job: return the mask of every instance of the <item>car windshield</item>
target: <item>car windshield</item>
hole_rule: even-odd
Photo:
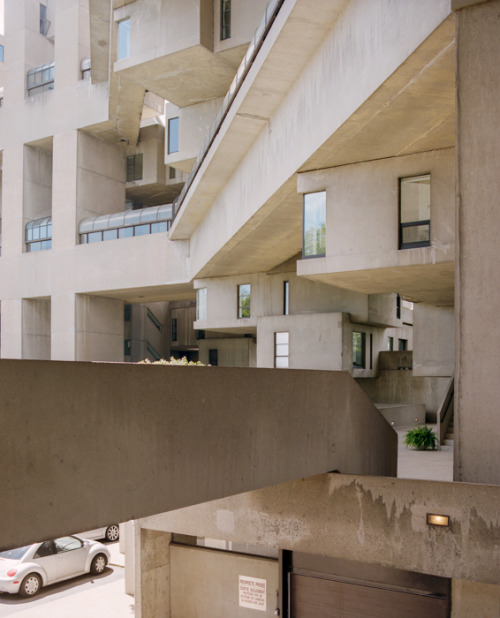
[[[0,552],[0,558],[18,560],[22,558],[31,546],[25,546],[17,548]]]

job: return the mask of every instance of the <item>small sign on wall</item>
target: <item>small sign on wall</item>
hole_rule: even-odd
[[[239,606],[262,611],[266,611],[266,589],[267,583],[265,579],[262,579],[239,575]]]

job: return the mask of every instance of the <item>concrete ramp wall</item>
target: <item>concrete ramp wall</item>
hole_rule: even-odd
[[[192,367],[44,361],[0,360],[0,408],[3,470],[0,479],[2,506],[1,548],[151,515],[329,471],[357,474],[392,476],[396,474],[397,436],[348,373],[339,372],[209,367]]]

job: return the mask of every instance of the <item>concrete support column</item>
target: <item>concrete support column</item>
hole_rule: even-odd
[[[136,579],[137,586],[135,593],[135,618],[167,618],[171,617],[170,596],[171,581],[170,576],[170,546],[172,534],[146,529],[139,529],[136,538],[136,547],[137,567],[140,571],[140,577]]]
[[[76,301],[77,295],[73,293],[68,293],[51,297],[51,360],[66,360],[70,361],[77,360],[76,355],[76,342],[75,329]]]
[[[2,358],[7,358],[18,359],[22,358],[22,300],[1,300],[1,344],[0,353]]]
[[[88,3],[83,3],[78,0],[66,0],[56,5],[55,32],[55,64],[57,68],[56,83],[57,88],[72,86],[81,79],[81,60],[86,57],[90,57],[90,39]]]
[[[50,299],[23,299],[22,304],[22,358],[29,359],[50,360],[51,356],[50,349],[51,345],[51,306]]]
[[[23,206],[23,173],[24,166],[23,145],[8,148],[3,151],[2,164],[3,168],[2,183],[2,258],[20,255],[23,251],[24,245]],[[0,280],[0,290],[3,285]]]
[[[119,362],[124,360],[124,324],[123,305],[122,301],[99,297],[83,295],[77,295],[75,308],[76,342],[76,351],[75,360],[84,361],[112,361]]]
[[[77,231],[76,211],[77,205],[77,175],[78,131],[73,131],[54,136],[53,145],[53,191],[52,202],[53,232],[52,246],[55,250],[67,248],[74,246],[76,241]]]
[[[500,209],[497,202],[500,191],[500,176],[498,166],[500,159],[500,125],[498,121],[498,103],[500,96],[500,0],[477,3],[454,0],[456,27],[457,59],[457,112],[456,116],[457,158],[457,258],[458,272],[456,291],[456,405],[455,480],[500,485],[500,452],[497,432],[491,430],[498,425],[500,392],[498,369],[500,365],[500,348],[498,341],[500,294],[498,283],[500,272],[499,231],[500,227]]]

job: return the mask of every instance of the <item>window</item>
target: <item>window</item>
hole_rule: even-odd
[[[175,117],[168,120],[168,154],[174,153],[179,151],[179,118]]]
[[[283,314],[285,315],[289,315],[289,281],[284,281],[283,284]]]
[[[39,12],[40,22],[39,27],[39,31],[42,35],[47,36],[50,25],[50,21],[47,18],[47,8],[44,4],[40,4]]]
[[[175,179],[176,177],[176,169],[172,167],[169,167],[169,178],[171,179]]]
[[[218,350],[216,349],[209,349],[209,365],[213,366],[217,366],[218,364]]]
[[[326,241],[326,191],[314,193],[305,194],[303,200],[303,257],[316,257],[325,255]]]
[[[26,224],[25,232],[26,252],[34,252],[51,249],[52,229],[52,222],[51,217],[46,217],[38,220],[31,221]]]
[[[393,351],[394,347],[394,338],[389,336],[388,338],[387,347],[388,351]]]
[[[55,66],[53,61],[52,63],[31,69],[27,73],[27,85],[28,97],[38,93],[54,89],[54,70]]]
[[[274,366],[277,368],[289,368],[289,332],[277,332],[274,334],[275,342],[275,361]]]
[[[84,57],[81,61],[80,65],[81,73],[81,79],[84,80],[88,79],[89,81],[91,78],[91,58],[89,57]]]
[[[400,249],[428,246],[430,245],[430,174],[400,179]]]
[[[201,288],[197,290],[196,320],[207,320],[207,288]]]
[[[131,340],[129,339],[125,339],[124,342],[124,356],[130,356],[131,354]]]
[[[118,60],[121,60],[130,57],[130,18],[128,18],[118,22]]]
[[[143,153],[127,156],[127,182],[143,179]]]
[[[225,40],[231,38],[231,0],[221,0],[220,4],[221,20],[220,40]]]
[[[130,304],[125,304],[124,307],[124,321],[126,322],[130,322],[131,320],[131,309],[132,309]]]
[[[398,350],[401,351],[406,351],[407,349],[407,343],[408,343],[406,339],[398,339]]]
[[[242,285],[238,285],[238,318],[250,318],[250,298],[251,284],[244,284]]]
[[[365,333],[353,331],[352,335],[353,361],[353,368],[365,368]]]
[[[171,341],[173,342],[177,342],[178,338],[178,331],[177,318],[172,318],[171,323]]]
[[[0,44],[0,62],[4,62],[4,46]]]
[[[398,320],[401,319],[401,298],[399,294],[397,294],[396,297],[396,317]]]

